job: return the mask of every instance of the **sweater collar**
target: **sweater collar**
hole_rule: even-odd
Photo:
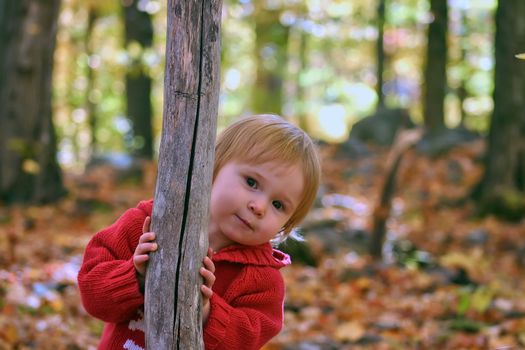
[[[261,266],[266,266],[273,267],[278,269],[291,264],[290,256],[276,249],[273,249],[270,243],[266,243],[255,246],[233,245],[222,249],[213,256],[213,262],[224,261]],[[140,202],[138,205],[139,208],[145,211],[147,215],[152,215],[153,199]]]
[[[270,243],[264,243],[264,244],[253,246],[235,245],[229,246],[218,251],[213,257],[214,262],[224,261],[261,266],[267,266],[277,268],[281,268],[290,264],[291,262],[290,256],[276,249],[273,249]]]

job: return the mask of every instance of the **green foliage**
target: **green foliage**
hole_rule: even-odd
[[[476,333],[480,331],[485,326],[483,323],[465,318],[458,318],[450,321],[449,328],[452,330],[468,332],[472,333]]]
[[[392,252],[396,262],[401,265],[411,269],[416,269],[423,268],[431,266],[435,264],[433,257],[428,252],[417,249],[417,248],[411,241],[405,239],[393,242]]]
[[[85,3],[86,7],[90,8],[96,11],[99,15],[104,16],[110,16],[120,11],[121,0],[89,0]]]
[[[474,286],[471,285],[459,288],[458,293],[457,316],[450,321],[449,328],[453,330],[475,333],[481,331],[486,325],[482,322],[474,320],[468,317],[467,314],[472,311],[480,315],[486,312],[489,308],[496,294],[496,289],[491,286]]]
[[[457,312],[458,316],[463,316],[468,312],[466,311],[472,310],[482,315],[489,307],[495,296],[495,289],[487,286],[480,286],[476,287],[470,286],[466,286],[460,288],[458,292],[458,301]]]
[[[304,118],[302,123],[314,137],[342,140],[341,136],[334,137],[331,133],[336,132],[347,134],[353,123],[374,111],[377,98],[375,91],[375,63],[377,2],[372,1],[308,0],[298,1],[284,0],[256,2],[252,0],[240,1],[226,0],[223,5],[224,13],[222,24],[222,77],[219,113],[219,126],[224,126],[241,114],[249,113],[257,74],[255,21],[280,21],[279,30],[272,34],[272,43],[277,47],[287,47],[286,57],[264,59],[261,64],[281,67],[284,88],[283,115],[290,119]],[[164,52],[166,33],[166,2],[147,0],[147,11],[153,14],[155,35],[153,47],[147,50],[132,44],[124,48],[120,0],[91,0],[87,3],[76,0],[63,0],[55,60],[54,95],[55,119],[60,142],[61,160],[85,163],[90,145],[90,123],[95,122],[99,152],[126,152],[129,135],[125,125],[124,76],[129,69],[145,69],[153,79],[154,130],[158,139],[162,121]],[[493,14],[496,1],[470,1],[467,5],[451,2],[451,17],[449,80],[452,95],[464,84],[468,93],[463,105],[466,114],[465,125],[483,131],[487,129],[491,103],[493,62],[492,58]],[[388,108],[407,107],[415,120],[421,120],[420,90],[429,8],[428,0],[407,0],[400,2],[387,2],[385,30],[385,49],[387,56],[384,91]],[[456,99],[447,99],[449,123],[457,123],[460,105]],[[87,26],[89,11],[97,15],[90,33]],[[339,106],[336,115],[331,115],[334,105]],[[283,32],[288,32],[285,42]]]

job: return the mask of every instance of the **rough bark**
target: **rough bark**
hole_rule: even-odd
[[[158,173],[152,217],[152,230],[157,233],[159,248],[151,257],[146,276],[145,310],[146,332],[146,342],[148,349],[203,349],[203,336],[201,316],[200,285],[202,281],[198,272],[207,248],[207,231],[218,104],[220,60],[220,35],[221,1],[168,0],[168,28],[166,58],[163,126],[159,158]]]
[[[56,158],[56,137],[52,121],[51,98],[51,85],[53,62],[53,55],[56,39],[57,23],[60,4],[59,0],[40,1],[34,0],[21,0],[17,1],[3,1],[0,7],[0,29],[1,35],[0,50],[0,150],[0,200],[7,202],[43,203],[55,200],[64,194],[60,170]]]

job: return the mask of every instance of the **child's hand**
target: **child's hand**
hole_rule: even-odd
[[[133,261],[135,268],[137,272],[140,276],[144,276],[145,274],[147,262],[149,259],[149,253],[157,250],[157,243],[152,242],[155,238],[155,232],[149,232],[151,219],[148,215],[145,220],[143,226],[143,234],[139,237],[139,242],[135,250],[133,257]]]
[[[211,258],[213,254],[213,250],[209,247],[207,256],[203,260],[203,264],[204,266],[200,268],[200,273],[204,280],[203,286],[202,284],[201,288],[201,292],[203,297],[203,314],[202,316],[203,324],[206,322],[210,311],[210,299],[213,293],[212,288],[216,278],[214,274],[215,270],[214,264]]]

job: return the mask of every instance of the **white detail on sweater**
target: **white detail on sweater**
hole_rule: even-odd
[[[131,350],[145,350],[145,349],[136,344],[133,340],[129,339],[128,338],[126,342],[123,346],[124,349]]]
[[[130,320],[128,327],[129,329],[133,331],[138,330],[145,332],[144,317],[144,315],[142,311],[139,311],[138,314],[138,318],[135,320]]]

